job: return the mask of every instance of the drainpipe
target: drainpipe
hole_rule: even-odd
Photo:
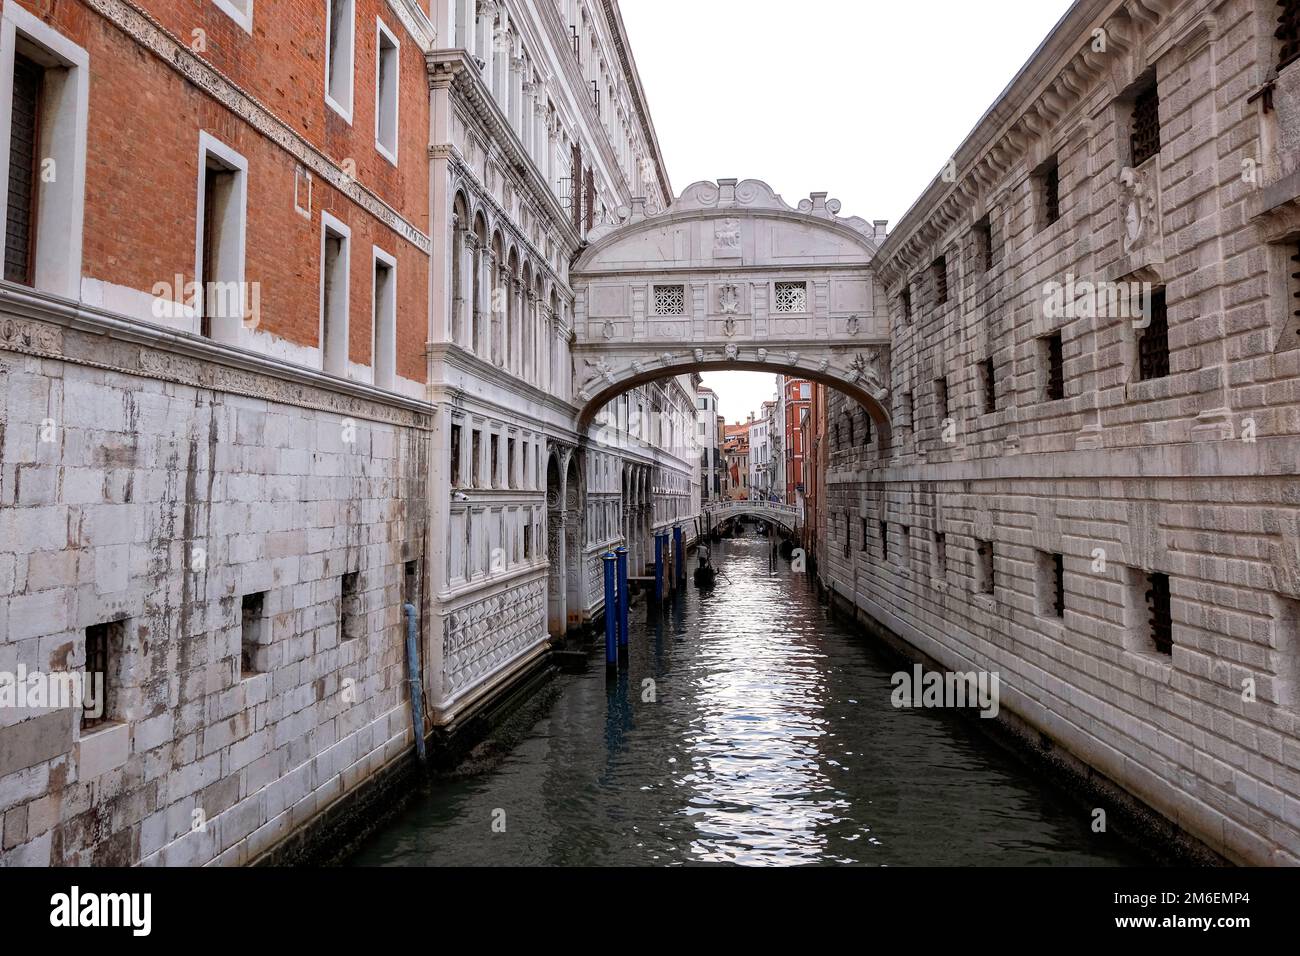
[[[426,763],[426,756],[423,711],[423,692],[418,648],[416,607],[412,604],[407,602],[403,607],[407,621],[406,647],[408,670],[408,681],[417,757],[421,764]]]

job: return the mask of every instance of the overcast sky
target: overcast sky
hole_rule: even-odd
[[[936,175],[975,124],[1072,3],[1068,0],[779,0],[619,0],[673,188],[678,194],[693,182],[727,177],[763,179],[792,206],[812,191],[827,191],[844,204],[840,215],[889,220],[891,229]],[[718,391],[728,423],[741,420],[775,392],[774,377],[756,373],[706,373],[706,384]]]

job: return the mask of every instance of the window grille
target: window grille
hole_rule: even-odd
[[[992,269],[994,262],[992,229],[991,218],[987,216],[974,226],[977,260],[982,270],[987,272]]]
[[[1064,618],[1065,607],[1064,568],[1063,555],[1057,553],[1053,556],[1054,598],[1053,608],[1055,615],[1060,618]]]
[[[1151,640],[1157,652],[1168,655],[1172,653],[1172,629],[1171,598],[1169,578],[1167,574],[1155,572],[1147,576],[1148,587],[1145,596],[1150,616],[1149,623]]]
[[[685,314],[685,291],[683,285],[654,286],[654,314],[660,316],[677,316]]]
[[[1059,164],[1057,158],[1053,157],[1044,168],[1041,179],[1043,194],[1043,204],[1045,224],[1050,225],[1060,220],[1060,183]]]
[[[996,410],[995,367],[994,359],[990,357],[982,361],[982,374],[984,389],[984,414],[993,414]]]
[[[900,295],[902,306],[904,321],[910,323],[912,320],[912,300],[910,286],[905,286]]]
[[[85,670],[86,686],[88,691],[96,687],[97,674],[103,691],[98,696],[103,699],[91,701],[89,693],[84,703],[81,726],[83,732],[95,729],[108,721],[107,695],[109,676],[109,624],[100,624],[86,628],[86,659]],[[99,716],[92,715],[95,709],[99,710]]]
[[[33,242],[35,231],[35,211],[37,158],[40,100],[43,71],[41,67],[19,54],[15,55],[10,137],[9,195],[5,227],[7,235],[3,271],[5,280],[26,285],[33,283]]]
[[[1142,332],[1139,341],[1139,372],[1140,380],[1145,381],[1168,376],[1170,367],[1169,359],[1167,309],[1165,289],[1158,289],[1151,294],[1149,324]]]
[[[1065,397],[1062,336],[1059,332],[1046,338],[1046,348],[1048,368],[1048,373],[1046,394],[1049,401],[1060,400]]]
[[[880,537],[881,541],[882,557],[883,560],[888,560],[889,556],[888,526],[887,522],[881,521],[879,524]]]
[[[947,303],[949,297],[946,256],[939,256],[932,265],[934,278],[936,305],[942,305]]]
[[[775,284],[776,312],[781,313],[807,313],[807,284],[802,282],[779,282]]]
[[[1160,152],[1161,144],[1161,134],[1159,116],[1159,99],[1157,87],[1153,83],[1149,88],[1137,96],[1133,105],[1131,136],[1131,165],[1136,167]]]

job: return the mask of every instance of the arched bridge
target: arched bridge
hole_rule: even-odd
[[[747,517],[757,518],[778,525],[792,534],[797,530],[799,516],[796,508],[788,505],[766,503],[759,501],[733,501],[706,506],[704,512],[706,523],[711,527],[729,519]]]
[[[582,407],[581,424],[586,426],[604,404],[628,389],[658,378],[707,370],[771,371],[822,382],[853,395],[867,408],[886,442],[890,434],[888,406],[890,327],[888,304],[877,286],[871,261],[885,234],[885,223],[839,217],[839,203],[818,192],[791,208],[765,182],[725,180],[692,184],[665,212],[649,217],[641,200],[636,202],[621,225],[594,229],[570,276],[576,296],[574,318],[574,402]]]

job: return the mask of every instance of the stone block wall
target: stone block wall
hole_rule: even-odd
[[[1272,73],[1277,4],[1263,0],[1123,2],[1079,3],[958,153],[956,182],[938,181],[883,246],[875,264],[893,300],[892,437],[887,447],[854,402],[831,396],[820,568],[827,585],[945,667],[1000,671],[1004,706],[1218,852],[1237,862],[1300,864],[1300,639],[1297,635],[1299,343],[1285,333],[1291,305],[1286,251],[1299,231],[1295,190],[1278,197],[1277,116],[1252,95]],[[1140,301],[1163,290],[1168,310],[1168,375],[1143,377],[1140,342],[1148,332]],[[1154,83],[1159,99],[1159,152],[1134,165],[1132,131],[1135,97]],[[1169,577],[1172,648],[1159,647],[1149,598],[1153,574]],[[1133,314],[1107,301],[1107,282],[1142,291]],[[1059,174],[1060,219],[1045,215],[1045,179],[1052,168]],[[1050,339],[1060,335],[1062,396],[1052,395]],[[1074,281],[1061,310],[1052,295]],[[1056,556],[1064,602],[1058,609]]]

